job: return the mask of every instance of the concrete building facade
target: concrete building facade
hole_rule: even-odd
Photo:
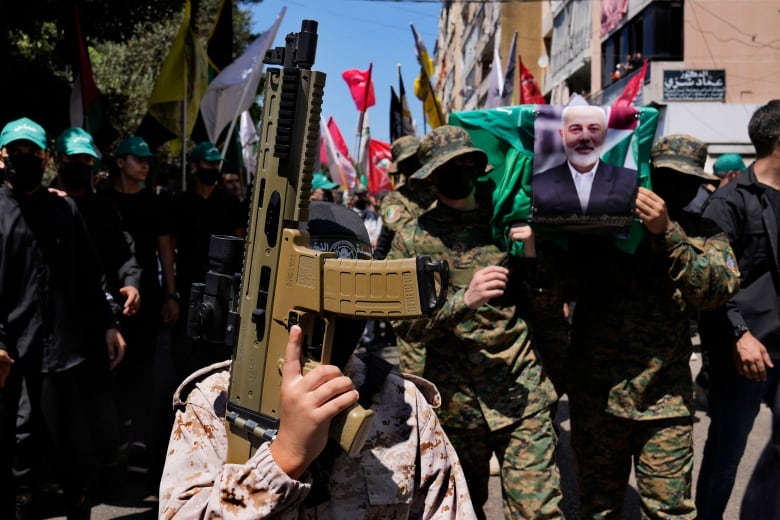
[[[581,93],[594,104],[610,105],[639,72],[645,58],[649,63],[636,105],[654,104],[662,111],[658,134],[691,133],[708,143],[711,158],[730,152],[752,155],[746,129],[748,119],[756,107],[780,96],[780,39],[776,37],[780,16],[778,0],[544,0],[531,2],[443,2],[435,55],[438,77],[435,87],[441,97],[445,112],[485,108],[495,41],[505,66],[513,33],[518,32],[518,53],[550,103],[565,104],[572,93]]]

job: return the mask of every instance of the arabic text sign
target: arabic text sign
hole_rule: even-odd
[[[725,70],[664,70],[663,95],[664,100],[684,100],[723,101],[725,97],[726,82],[725,77]]]

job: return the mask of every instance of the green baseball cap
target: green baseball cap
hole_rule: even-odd
[[[55,153],[69,155],[85,154],[95,158],[99,158],[95,150],[93,138],[90,134],[81,128],[76,127],[72,127],[61,133],[56,142],[55,147]]]
[[[141,158],[145,158],[152,157],[153,155],[146,141],[140,136],[133,136],[121,142],[117,148],[116,152],[116,156],[119,157],[130,155]]]
[[[747,170],[741,155],[733,153],[721,155],[714,163],[713,166],[713,173],[719,177],[724,177],[727,172],[734,171],[738,171],[743,172]]]
[[[210,162],[218,161],[222,161],[223,158],[219,150],[214,143],[208,141],[204,141],[195,146],[190,153],[190,159],[195,162],[202,160]]]
[[[338,188],[340,184],[333,182],[327,177],[321,173],[315,173],[313,176],[311,188],[313,190],[319,189],[328,190],[332,190]]]
[[[440,167],[452,159],[466,155],[471,155],[480,165],[477,171],[484,172],[487,162],[487,156],[484,151],[474,146],[469,134],[462,128],[448,125],[444,125],[432,130],[421,140],[418,155],[422,165],[410,178],[419,180],[426,179]]]
[[[650,158],[653,168],[669,168],[683,173],[700,177],[707,180],[719,180],[715,176],[703,170],[707,156],[707,145],[697,138],[684,134],[675,134],[662,137],[652,146]]]
[[[37,123],[28,118],[24,117],[7,123],[0,134],[0,147],[4,147],[12,142],[20,140],[26,140],[31,142],[45,151],[47,145],[46,138],[46,131]]]

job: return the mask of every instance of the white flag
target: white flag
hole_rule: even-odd
[[[339,184],[346,190],[356,185],[357,177],[355,169],[350,160],[339,152],[335,144],[331,133],[324,119],[321,116],[320,127],[321,137],[324,141],[326,153],[328,160],[328,167],[331,179]]]
[[[498,46],[498,38],[496,38],[494,45],[494,55],[491,67],[490,79],[485,108],[494,108],[503,106],[502,100],[502,96],[504,85],[504,80],[503,73]]]
[[[209,85],[202,99],[200,109],[209,138],[213,142],[217,142],[220,134],[242,111],[248,110],[254,101],[261,77],[263,62],[266,52],[271,46],[287,8],[283,7],[272,26],[253,42],[240,57],[223,69]]]
[[[259,139],[256,127],[248,110],[241,113],[240,120],[239,132],[243,162],[247,173],[247,181],[251,181],[256,171],[256,153],[255,146]]]

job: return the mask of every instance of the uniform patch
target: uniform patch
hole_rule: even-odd
[[[401,208],[397,205],[393,205],[386,208],[383,216],[383,220],[388,223],[394,223],[398,221],[403,213]]]
[[[726,266],[734,273],[739,276],[739,271],[738,264],[735,257],[730,250],[726,254]]]

